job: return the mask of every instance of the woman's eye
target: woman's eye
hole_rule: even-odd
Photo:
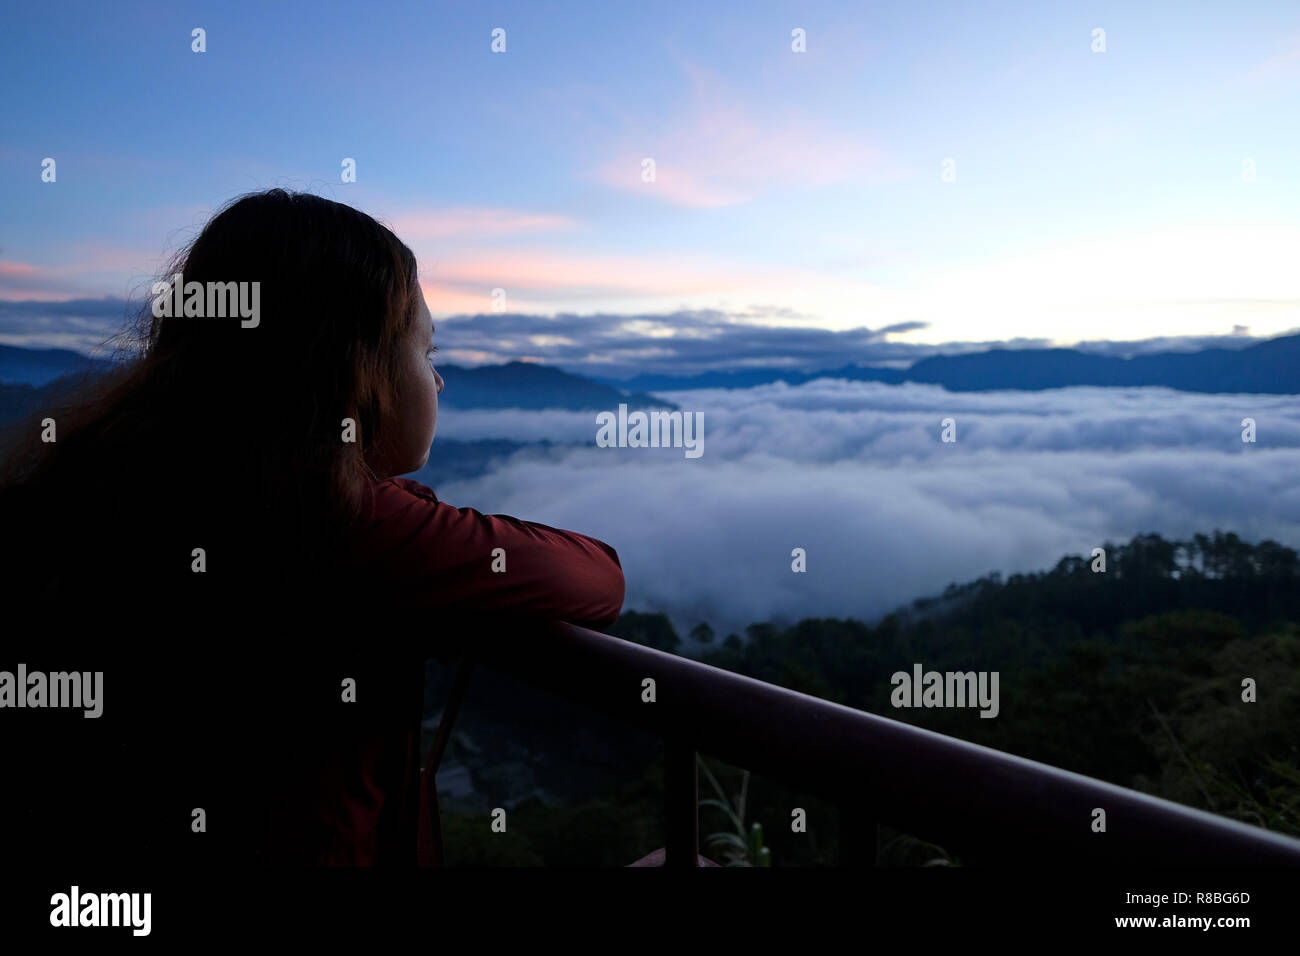
[[[438,346],[432,346],[426,351],[426,356],[430,358],[438,351]]]

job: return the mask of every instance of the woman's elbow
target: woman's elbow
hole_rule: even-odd
[[[608,592],[608,597],[600,621],[602,625],[612,624],[620,616],[625,598],[625,580],[621,567],[616,567],[612,574]]]
[[[594,599],[584,617],[585,625],[597,628],[609,626],[617,620],[621,613],[625,597],[625,579],[621,568],[615,558],[615,563],[602,574],[600,583],[592,595]]]

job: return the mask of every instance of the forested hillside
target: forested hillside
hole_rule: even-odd
[[[687,638],[705,663],[1280,831],[1300,836],[1300,565],[1295,551],[1268,541],[1253,545],[1218,532],[1179,543],[1148,534],[1123,545],[1105,545],[1105,571],[1094,571],[1095,557],[1065,557],[1051,571],[1003,578],[995,573],[913,605],[873,625],[842,619],[808,619],[786,629],[760,623],[719,640],[704,621]],[[504,751],[513,750],[535,789],[522,801],[511,845],[493,840],[476,816],[449,810],[449,857],[473,860],[490,847],[495,859],[580,863],[579,854],[599,854],[603,863],[628,862],[662,843],[655,742],[601,724],[600,718],[541,699],[525,704],[488,688],[462,726],[479,752],[458,754],[482,798],[503,784],[476,777],[476,763],[490,776]],[[748,780],[744,824],[761,823],[776,866],[833,863],[837,822],[834,808],[772,781]],[[997,719],[981,719],[976,709],[895,709],[890,702],[890,676],[917,663],[927,670],[999,671],[1001,701]],[[611,632],[668,651],[685,645],[663,616],[625,613]],[[740,772],[708,760],[700,794],[713,798],[713,777],[734,802],[743,783]],[[885,846],[886,862],[921,862],[944,854],[901,837]],[[701,835],[729,828],[723,811],[708,805],[701,812]],[[809,834],[787,833],[790,806],[809,807]],[[528,731],[508,715],[516,706],[530,706]],[[581,779],[600,792],[565,792],[565,782]],[[1257,701],[1242,702],[1243,679],[1255,681]],[[563,838],[570,827],[589,828],[591,841]]]

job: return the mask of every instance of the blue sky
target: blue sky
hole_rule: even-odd
[[[874,358],[863,339],[894,347],[1023,340],[1051,342],[1280,334],[1300,327],[1300,11],[1295,2],[1026,4],[696,3],[221,3],[34,4],[6,11],[0,54],[7,104],[0,131],[0,342],[89,347],[122,317],[122,297],[141,296],[163,261],[233,195],[273,186],[311,190],[381,217],[414,249],[448,360],[548,359],[557,345],[588,348],[576,365],[602,371],[601,340],[621,329],[665,342],[644,355],[647,370],[695,340],[736,324],[855,333],[842,361]],[[529,316],[528,333],[457,348],[457,329],[473,330],[493,309],[492,289],[505,289],[504,314]],[[565,316],[562,335],[539,331],[536,317]],[[342,158],[356,159],[357,182],[340,182]],[[40,181],[44,157],[56,159],[57,182]],[[206,30],[206,53],[191,52],[192,28]],[[791,51],[793,29],[806,30],[806,53]],[[491,31],[506,30],[506,52],[493,53]],[[1105,52],[1093,52],[1093,29],[1105,30]],[[642,181],[644,159],[655,160],[655,181]],[[590,341],[573,317],[592,317]]]

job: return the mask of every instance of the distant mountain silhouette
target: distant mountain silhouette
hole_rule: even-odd
[[[0,344],[0,382],[9,385],[22,385],[41,386],[74,372],[103,372],[111,366],[106,360],[93,359],[73,350],[57,348],[43,349],[32,349]]]
[[[821,377],[898,384],[905,382],[937,384],[951,391],[1036,390],[1074,386],[1126,387],[1161,386],[1189,392],[1300,394],[1300,334],[1271,339],[1237,350],[1213,348],[1195,352],[1160,352],[1123,359],[1068,349],[1003,349],[922,359],[906,370],[850,365],[834,369],[800,372],[777,368],[709,372],[691,376],[640,375],[628,380],[594,379],[542,364],[520,362],[474,367],[438,365],[447,387],[439,401],[453,408],[509,408],[584,411],[614,410],[623,402],[634,408],[678,408],[646,392],[694,388],[744,388],[780,381],[796,386]],[[76,383],[84,375],[96,375],[111,365],[68,349],[28,349],[0,344],[0,424],[11,422],[51,401],[51,395]]]
[[[1071,349],[1012,350],[998,349],[976,354],[931,357],[917,362],[906,373],[907,380],[939,384],[952,391],[1003,389],[1037,390],[1078,385],[1119,387],[1162,386],[1183,391],[1213,393],[1249,393],[1300,394],[1300,335],[1272,339],[1238,350],[1215,348],[1190,353],[1162,352],[1122,359],[1084,353]]]
[[[1124,359],[1093,354],[1073,349],[998,349],[952,356],[936,356],[920,360],[906,370],[850,365],[835,369],[801,372],[772,368],[727,372],[709,372],[691,376],[641,375],[624,381],[601,380],[616,387],[657,391],[692,388],[743,388],[780,381],[795,385],[821,377],[900,384],[905,381],[936,384],[952,391],[1011,390],[1037,390],[1075,386],[1131,387],[1160,386],[1190,392],[1300,394],[1300,334],[1271,339],[1237,350],[1215,348],[1194,352],[1161,352]]]
[[[501,365],[470,368],[453,365],[437,366],[447,385],[439,402],[453,408],[486,408],[559,409],[575,411],[615,411],[622,402],[634,408],[678,408],[673,404],[646,394],[628,394],[618,388],[554,368],[533,363],[513,362]],[[111,366],[109,362],[91,359],[75,351],[63,349],[30,349],[0,345],[0,427],[48,406],[58,394],[80,383],[86,377],[101,374]]]
[[[662,391],[693,388],[711,388],[740,389],[781,381],[791,385],[797,385],[819,378],[831,378],[899,384],[904,381],[907,373],[903,370],[877,367],[847,365],[837,369],[806,372],[771,367],[729,371],[712,371],[690,376],[678,376],[654,374],[643,374],[624,381],[602,378],[595,380],[615,387],[651,391]]]
[[[95,374],[85,369],[67,374],[41,385],[0,383],[0,429],[38,411],[53,407],[58,397],[83,382],[87,374]]]
[[[616,387],[545,365],[515,361],[506,364],[472,367],[441,365],[436,366],[447,385],[438,402],[452,407],[487,408],[557,409],[591,411],[615,410],[621,402],[633,407],[676,409],[676,405],[645,394],[628,394]]]

